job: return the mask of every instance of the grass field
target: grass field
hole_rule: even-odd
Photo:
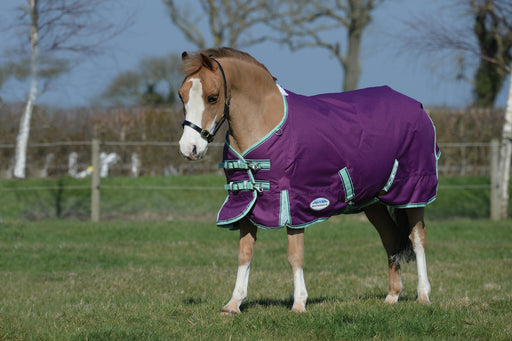
[[[336,217],[325,223],[311,227],[306,232],[305,278],[309,293],[308,313],[304,314],[291,313],[292,276],[286,258],[286,234],[284,230],[260,231],[249,286],[249,299],[242,305],[242,316],[223,317],[218,313],[231,295],[235,278],[238,233],[216,228],[212,222],[175,220],[164,222],[113,221],[93,223],[70,220],[48,220],[37,222],[5,219],[0,226],[0,340],[268,340],[413,339],[512,340],[512,225],[509,220],[499,223],[480,220],[429,221],[427,260],[432,290],[430,306],[415,303],[416,289],[415,263],[406,265],[403,270],[405,289],[400,302],[392,307],[383,303],[387,289],[387,269],[385,255],[377,234],[360,215]]]

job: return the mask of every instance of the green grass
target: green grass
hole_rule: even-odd
[[[216,175],[203,175],[199,176],[168,176],[129,178],[106,178],[101,180],[101,214],[103,219],[142,220],[168,220],[179,219],[185,216],[190,219],[214,219],[217,210],[225,199],[226,193],[223,188],[225,181],[223,177]],[[37,220],[58,218],[89,219],[91,202],[90,195],[90,179],[58,178],[60,179],[36,179],[0,181],[0,215],[4,220],[15,219]],[[190,190],[195,186],[198,190]]]
[[[249,286],[249,299],[242,305],[242,316],[223,317],[218,313],[230,296],[235,282],[238,233],[216,228],[212,222],[175,220],[166,222],[113,221],[93,223],[70,220],[49,220],[38,222],[6,219],[0,227],[0,340],[261,340],[413,339],[508,340],[512,338],[512,227],[511,221],[498,222],[471,220],[429,221],[427,260],[432,290],[430,306],[415,303],[416,289],[415,263],[403,267],[405,289],[400,302],[392,307],[383,303],[387,288],[387,267],[384,252],[377,234],[360,215],[336,217],[325,223],[313,226],[306,231],[305,277],[309,295],[308,312],[304,314],[291,313],[292,275],[286,260],[286,230],[259,232]]]
[[[181,219],[211,221],[215,219],[217,211],[225,199],[226,193],[223,189],[224,177],[220,175],[202,175],[198,176],[184,176],[125,178],[110,178],[102,179],[101,203],[101,216],[103,220],[172,220]],[[85,220],[90,218],[90,179],[59,178],[61,179],[29,179],[21,181],[0,181],[0,218],[7,220],[18,219],[35,220],[61,218],[69,218]],[[456,177],[452,178],[442,177],[437,200],[427,208],[427,216],[431,219],[450,219],[463,217],[477,219],[488,218],[490,214],[489,205],[489,179],[485,177]],[[485,187],[462,188],[453,186],[476,186]],[[508,209],[512,216],[512,199]],[[189,187],[198,188],[193,190]],[[40,189],[45,187],[50,189]]]

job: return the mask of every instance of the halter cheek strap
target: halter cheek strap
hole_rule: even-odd
[[[217,63],[221,72],[223,79],[224,84],[225,102],[224,108],[223,115],[219,121],[215,126],[211,132],[196,125],[188,120],[184,120],[182,123],[182,127],[188,126],[199,133],[203,139],[204,138],[210,144],[213,140],[215,135],[224,122],[225,120],[229,118],[229,109],[230,101],[227,95],[227,84],[225,74],[223,69],[220,63],[216,59],[210,58]]]

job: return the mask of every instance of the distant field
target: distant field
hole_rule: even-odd
[[[225,199],[226,193],[223,189],[225,178],[220,175],[202,175],[198,176],[165,176],[132,178],[110,178],[102,179],[101,203],[102,220],[151,220],[156,221],[181,219],[211,221],[215,219],[217,211]],[[59,178],[61,179],[29,179],[21,181],[0,181],[0,218],[5,220],[16,219],[38,220],[59,218],[88,219],[90,215],[90,179]],[[489,177],[442,177],[437,200],[427,208],[427,215],[430,219],[489,218]],[[512,216],[512,203],[509,209]]]
[[[260,231],[249,286],[249,299],[242,305],[242,316],[224,317],[219,315],[220,308],[229,299],[235,280],[238,233],[216,228],[212,222],[175,220],[167,222],[107,221],[95,224],[73,220],[49,220],[37,222],[4,219],[0,227],[0,340],[262,340],[414,339],[512,340],[512,224],[508,221],[495,223],[484,220],[429,221],[427,258],[432,290],[430,306],[415,303],[416,289],[415,263],[404,266],[405,291],[398,305],[390,306],[383,304],[387,289],[387,269],[385,255],[377,234],[361,216],[340,216],[306,230],[305,278],[310,298],[306,315],[289,312],[293,290],[291,272],[286,260],[286,231]]]

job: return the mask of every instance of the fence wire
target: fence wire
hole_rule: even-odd
[[[101,185],[100,190],[153,190],[167,191],[170,190],[184,190],[199,191],[212,190],[214,191],[219,190],[226,191],[222,186],[138,186],[116,185]],[[8,188],[0,188],[0,192],[32,191],[47,190],[91,190],[91,185],[66,185],[64,186],[37,186]],[[438,185],[439,189],[481,189],[490,188],[490,183],[488,184],[466,185]]]
[[[175,190],[188,190],[192,191],[207,190],[225,190],[221,187],[170,186],[127,186],[101,185],[101,189],[112,190],[160,190],[164,191]],[[176,147],[180,144],[175,141],[102,141],[99,146],[104,147]],[[30,143],[27,148],[75,147],[83,147],[90,148],[93,141],[58,141],[54,142]],[[90,189],[90,186],[83,185],[61,187],[53,186],[39,186],[8,188],[0,188],[0,191],[28,191],[51,190],[83,190]],[[492,142],[437,142],[441,149],[452,148],[459,148],[463,150],[466,148],[491,148]],[[438,189],[469,189],[467,190],[476,189],[489,188],[491,184],[471,185],[440,185]],[[445,164],[440,167],[448,170],[447,174],[450,174],[450,167],[454,168],[459,167],[462,169],[467,166],[465,158],[459,162],[453,162],[450,160]],[[15,144],[0,144],[0,149],[15,149]],[[218,148],[223,147],[224,143],[218,142],[214,142],[208,146]],[[130,167],[127,163],[117,167],[126,173],[126,169]],[[473,168],[479,167],[483,169],[489,168],[489,164],[479,164]],[[64,170],[67,167],[58,163],[57,168]],[[89,164],[82,161],[79,165],[85,167]],[[144,166],[149,168],[157,166],[149,164]],[[186,167],[192,167],[192,164],[187,162]],[[67,173],[61,171],[60,176]],[[204,161],[202,168],[206,169]],[[114,175],[119,177],[119,174]]]

